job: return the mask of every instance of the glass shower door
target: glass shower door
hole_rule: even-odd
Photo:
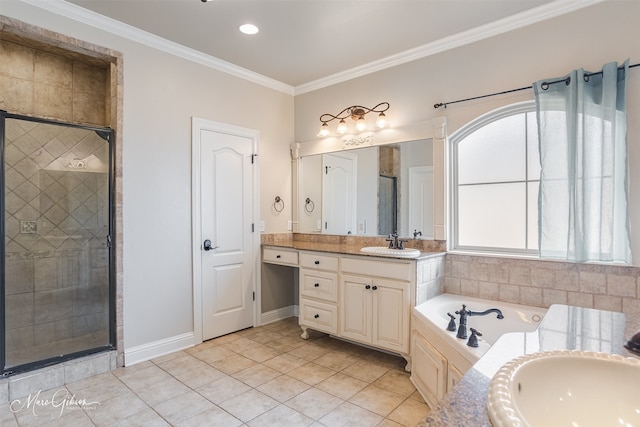
[[[70,125],[6,114],[3,118],[3,250],[4,276],[2,282],[4,323],[2,373],[16,372],[112,347],[114,341],[113,312],[112,258],[110,239],[112,233],[111,196],[112,167],[111,130]]]

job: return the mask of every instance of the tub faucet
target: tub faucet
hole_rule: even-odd
[[[637,355],[640,355],[640,330],[639,330],[625,343],[624,347]]]
[[[482,335],[483,334],[473,328],[470,328],[471,334],[467,343],[467,346],[474,347],[479,347],[478,341],[477,337]]]
[[[467,339],[467,317],[474,316],[482,316],[486,315],[490,313],[497,313],[497,319],[503,319],[504,317],[500,309],[495,308],[489,309],[482,312],[476,312],[466,309],[466,305],[464,303],[461,310],[454,312],[460,315],[458,330],[456,337],[462,339]]]
[[[469,310],[467,315],[470,316],[482,316],[486,315],[490,313],[497,313],[497,318],[499,319],[503,319],[504,317],[500,309],[495,308],[491,308],[482,312],[474,312]]]
[[[450,318],[447,328],[448,331],[456,331],[455,318],[451,313],[447,312],[447,314]]]
[[[462,308],[454,313],[459,315],[459,324],[457,334],[457,338],[462,339],[467,339],[467,327],[466,329],[467,318],[470,312],[469,310],[466,310],[466,305],[463,303]]]

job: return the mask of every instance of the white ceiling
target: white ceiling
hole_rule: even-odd
[[[214,0],[204,3],[200,0],[67,0],[74,4],[202,53],[214,57],[295,88],[332,78],[371,71],[426,56],[428,47],[444,50],[443,46],[460,44],[502,32],[569,11],[602,0],[319,0]],[[238,25],[249,22],[261,28],[257,35],[247,36],[238,32]]]

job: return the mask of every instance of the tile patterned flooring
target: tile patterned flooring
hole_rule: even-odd
[[[404,370],[404,359],[314,333],[309,340],[302,340],[296,317],[259,327],[248,329],[205,342],[195,347],[69,384],[64,387],[40,392],[37,401],[24,399],[0,406],[0,426],[222,426],[226,427],[243,426],[309,426],[313,427],[368,426],[415,426],[430,410],[413,386]]]

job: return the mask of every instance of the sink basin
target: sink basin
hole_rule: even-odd
[[[640,359],[611,354],[568,350],[535,353],[517,358],[504,365],[490,382],[487,406],[489,416],[494,427],[541,426],[568,426],[572,427],[601,426],[620,426],[629,427],[640,426],[640,401],[638,388],[640,384]]]
[[[398,257],[403,258],[414,258],[420,256],[420,251],[416,249],[409,248],[403,249],[393,249],[386,247],[362,247],[360,252],[366,253],[384,256]]]

